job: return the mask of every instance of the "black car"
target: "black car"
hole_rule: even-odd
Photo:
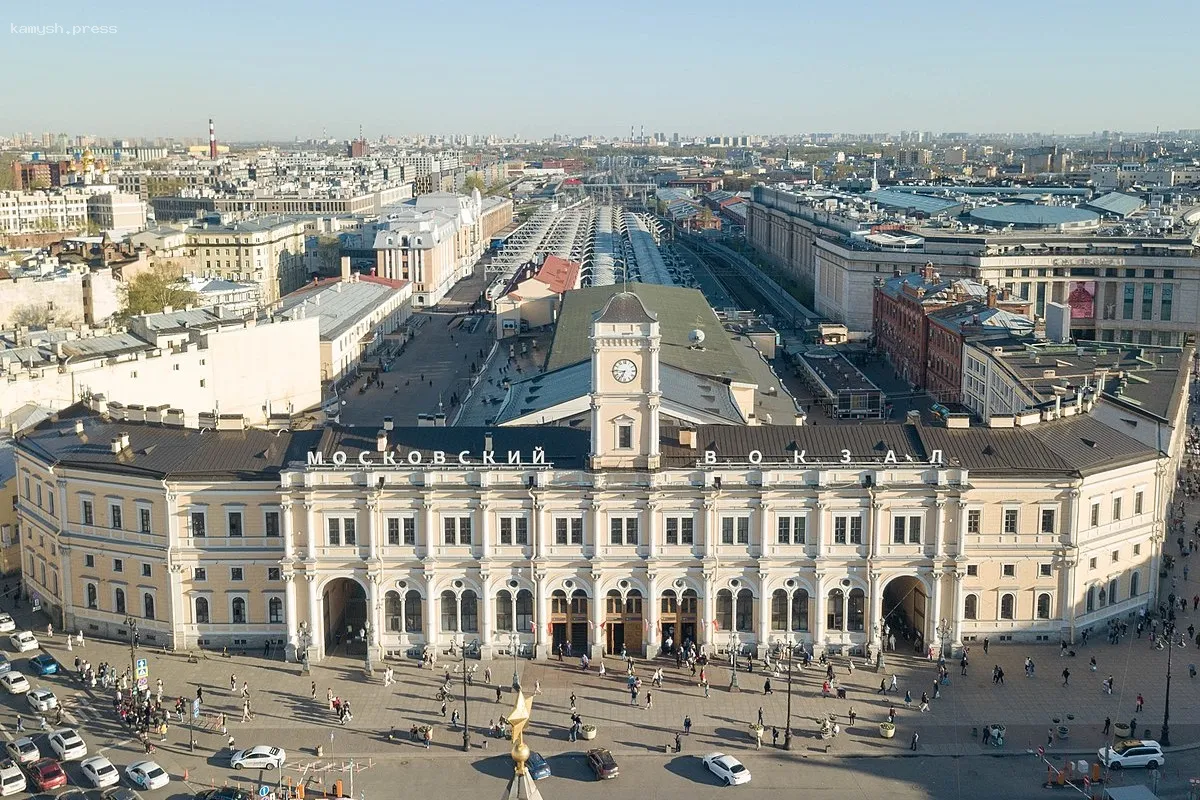
[[[599,780],[613,779],[619,776],[619,769],[610,751],[600,748],[588,751],[586,755],[588,765]]]
[[[202,790],[194,795],[195,800],[253,800],[251,794],[246,791],[232,787],[227,786],[218,788]]]
[[[103,800],[142,800],[142,797],[135,790],[117,785],[104,790],[99,794]]]

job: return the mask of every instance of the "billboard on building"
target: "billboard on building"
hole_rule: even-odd
[[[1096,281],[1070,281],[1068,298],[1067,303],[1070,307],[1072,320],[1091,320],[1095,318]]]

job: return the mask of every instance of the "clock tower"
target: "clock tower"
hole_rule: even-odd
[[[593,319],[591,335],[592,351],[591,412],[591,464],[593,468],[657,469],[660,462],[659,435],[659,414],[661,403],[659,384],[659,362],[661,339],[657,317],[648,311],[635,293],[625,291],[613,295]]]

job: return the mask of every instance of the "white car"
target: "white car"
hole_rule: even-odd
[[[11,671],[0,676],[0,685],[10,694],[24,694],[30,690],[30,685],[27,679],[21,672]]]
[[[29,705],[35,712],[44,712],[52,710],[59,706],[57,698],[52,691],[45,689],[34,689],[27,692],[26,698]]]
[[[9,638],[10,645],[17,652],[25,652],[38,649],[40,644],[33,633],[29,631],[21,631],[12,634]]]
[[[7,796],[26,791],[27,782],[24,774],[16,763],[11,760],[2,760],[0,764],[0,796]]]
[[[120,773],[110,760],[100,754],[86,759],[81,762],[81,769],[84,775],[94,788],[103,788],[117,784],[120,780]]]
[[[16,624],[11,615],[7,613],[0,613],[0,633],[8,633],[16,630]]]
[[[151,790],[161,788],[169,783],[171,777],[154,761],[140,761],[129,765],[126,769],[126,775],[132,783],[143,789]]]
[[[270,770],[283,766],[286,759],[286,754],[284,749],[261,745],[235,752],[231,757],[231,766],[236,769],[255,768]]]
[[[61,729],[49,734],[48,741],[50,746],[60,761],[67,761],[81,758],[87,755],[87,746],[80,736],[72,729]]]
[[[1114,770],[1130,767],[1145,767],[1152,770],[1156,769],[1165,762],[1165,757],[1159,742],[1151,740],[1131,740],[1118,741],[1114,746],[1101,748],[1098,753],[1101,763],[1105,766]]]
[[[24,764],[31,763],[38,760],[42,757],[39,749],[34,741],[31,737],[21,737],[5,744],[5,751],[8,756],[19,764]]]
[[[751,774],[736,758],[719,752],[714,752],[703,757],[703,763],[710,771],[727,785],[736,785],[750,782]]]

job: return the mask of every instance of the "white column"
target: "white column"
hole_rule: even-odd
[[[585,554],[589,557],[594,557],[600,554],[602,538],[601,523],[601,505],[598,500],[593,498],[590,505],[591,515],[590,525],[591,551]]]
[[[479,558],[487,559],[491,557],[493,547],[492,542],[490,503],[486,498],[480,498],[478,509],[479,545]]]
[[[757,649],[759,658],[765,657],[768,647],[770,612],[770,598],[767,590],[769,574],[765,571],[759,571],[759,597],[756,605],[757,619]]]
[[[953,583],[953,607],[947,615],[953,630],[953,647],[960,647],[962,643],[962,584],[963,576],[962,572],[955,570],[951,575]]]
[[[814,531],[814,535],[817,551],[817,558],[821,557],[826,546],[827,531],[826,512],[829,506],[827,502],[819,499],[816,505]]]
[[[320,660],[323,656],[325,633],[320,608],[320,598],[318,594],[316,576],[315,572],[306,574],[309,593],[309,613],[308,628],[311,638],[309,645],[309,661]]]
[[[715,639],[714,633],[715,615],[715,589],[714,584],[715,574],[706,571],[703,575],[704,584],[701,597],[702,617],[699,621],[699,626],[698,636],[701,642],[710,646],[710,655]],[[676,631],[677,638],[681,638],[681,631]]]
[[[294,558],[295,552],[294,539],[294,523],[292,518],[293,502],[291,496],[285,496],[281,499],[280,510],[280,519],[281,535],[283,540],[284,558],[290,560]]]
[[[646,648],[646,658],[654,658],[659,652],[659,616],[660,602],[658,594],[658,581],[656,572],[648,572],[647,583],[648,596],[645,601],[644,609],[646,624],[646,635],[644,639]]]
[[[539,497],[534,497],[531,512],[531,541],[533,545],[533,552],[535,560],[545,558],[546,552],[546,539],[550,533],[545,523],[545,517],[546,507]]]
[[[493,601],[493,593],[489,585],[489,577],[487,573],[481,573],[481,582],[482,591],[479,600],[481,658],[488,659],[492,657],[494,619],[495,615]]]
[[[774,509],[772,504],[765,500],[761,500],[759,508],[759,547],[757,556],[761,558],[770,556],[773,549],[772,545],[771,524]]]
[[[879,556],[883,533],[882,523],[883,521],[883,503],[873,498],[871,504],[870,547],[869,551],[872,559]]]
[[[381,638],[381,621],[379,595],[378,591],[379,575],[369,574],[367,578],[368,595],[367,600],[367,618],[370,622],[370,632],[367,644],[369,659],[373,661],[381,658],[381,649],[379,645]]]
[[[546,584],[547,578],[545,572],[537,572],[535,576],[535,593],[536,613],[534,622],[535,630],[535,658],[542,659],[546,658],[548,654],[549,627],[550,621],[548,588]]]
[[[440,601],[433,589],[433,582],[430,578],[426,583],[425,609],[426,625],[426,640],[432,650],[436,650],[439,644],[440,628],[439,605]]]
[[[816,595],[815,599],[815,618],[810,626],[813,635],[814,653],[818,654],[824,650],[826,631],[827,593],[823,583],[823,574],[818,572],[815,578]]]
[[[304,507],[306,514],[306,545],[307,549],[306,558],[311,560],[316,558],[318,536],[316,528],[315,509],[315,504],[313,498],[307,496],[304,500]]]
[[[944,539],[943,528],[945,521],[945,506],[946,502],[944,498],[939,497],[936,501],[935,506],[934,524],[933,553],[934,558],[939,559],[943,557],[944,545]]]
[[[712,499],[706,498],[703,505],[704,511],[703,519],[704,553],[705,558],[715,558],[715,546],[717,534],[717,528],[715,507],[715,503]],[[705,624],[711,624],[712,617],[709,617]]]
[[[436,554],[437,537],[438,533],[436,529],[435,518],[433,511],[434,504],[428,497],[422,498],[422,526],[424,534],[425,546],[425,559],[429,560],[434,558]]]
[[[379,532],[378,519],[379,499],[378,492],[368,496],[366,505],[367,515],[368,557],[373,561],[378,558],[378,544]]]
[[[658,533],[659,522],[658,518],[660,506],[656,501],[651,501],[647,503],[646,514],[646,552],[648,558],[656,558],[659,550]]]
[[[958,499],[958,524],[957,541],[955,551],[955,556],[961,558],[966,552],[966,546],[968,511],[967,500],[961,496]]]
[[[289,662],[298,660],[297,650],[298,634],[298,624],[296,602],[295,573],[288,572],[283,575],[285,595],[285,619],[287,631],[286,657]]]
[[[876,571],[871,571],[869,579],[869,590],[870,616],[868,622],[871,638],[871,644],[878,649],[883,650],[882,633],[883,600],[882,587],[882,580],[880,574]]]
[[[601,584],[602,574],[597,571],[591,572],[592,586],[589,622],[591,629],[591,650],[590,657],[594,659],[602,657],[604,644],[604,605],[605,599],[601,592]]]
[[[938,649],[942,643],[938,640],[937,631],[942,615],[942,570],[936,566],[932,573],[932,581],[933,589],[931,601],[932,608],[930,617],[927,621],[925,636],[926,647],[932,644]]]

